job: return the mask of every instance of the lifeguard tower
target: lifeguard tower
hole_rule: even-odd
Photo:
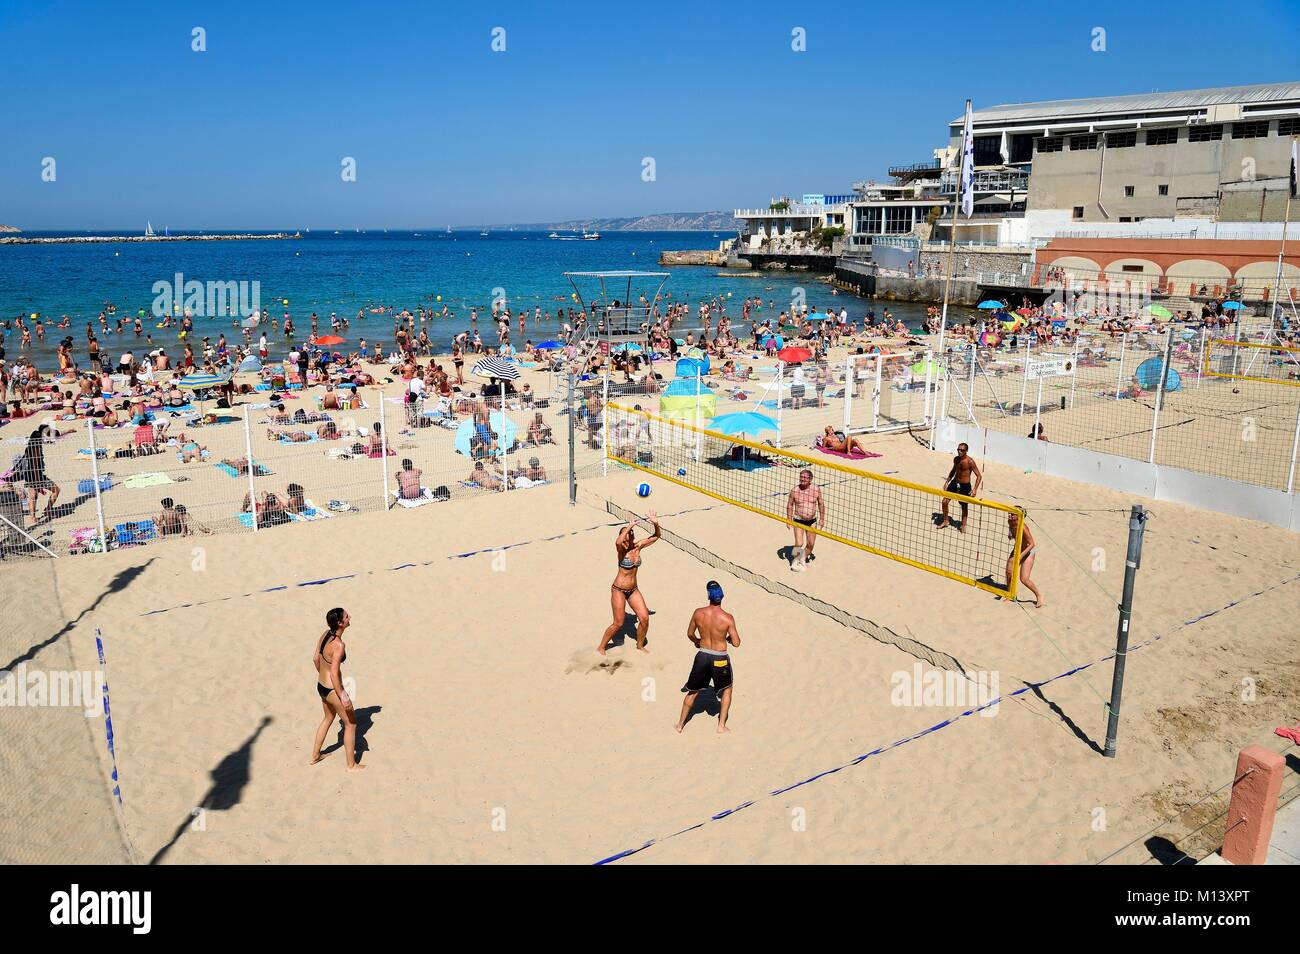
[[[579,306],[587,315],[587,326],[581,337],[582,351],[600,349],[608,353],[627,343],[644,344],[669,274],[665,272],[622,271],[564,272],[573,289]]]

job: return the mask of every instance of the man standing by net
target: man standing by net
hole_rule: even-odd
[[[958,445],[951,469],[946,479],[944,489],[949,492],[971,497],[978,495],[982,482],[982,474],[975,460],[968,453],[969,448],[965,442]],[[937,527],[941,529],[950,525],[949,510],[950,500],[945,496],[942,503],[942,517]],[[957,529],[961,532],[965,533],[969,504],[965,501],[961,501],[961,522]]]
[[[719,583],[711,580],[706,585],[709,604],[695,610],[688,625],[687,637],[695,646],[697,651],[688,680],[681,690],[686,693],[678,723],[674,726],[678,734],[682,732],[699,692],[711,683],[720,703],[717,732],[721,734],[730,732],[726,724],[732,697],[734,674],[728,652],[728,645],[739,648],[740,640],[734,617],[722,608],[723,590]]]
[[[812,470],[805,469],[800,471],[798,485],[791,490],[787,500],[786,513],[787,519],[793,522],[795,544],[792,553],[791,571],[802,572],[813,558],[813,548],[817,536],[813,528],[819,523],[825,524],[825,502],[821,490],[813,484]]]

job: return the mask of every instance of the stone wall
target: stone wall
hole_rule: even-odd
[[[970,248],[958,246],[954,255],[954,276],[974,279],[979,271],[1013,274],[1019,273],[1022,265],[1030,261],[1030,253],[1026,250],[1019,251]],[[948,253],[945,247],[938,245],[926,245],[921,250],[921,268],[923,275],[927,268],[941,276],[945,274]]]

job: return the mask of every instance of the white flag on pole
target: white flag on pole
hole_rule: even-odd
[[[961,209],[964,215],[969,217],[973,214],[974,202],[973,175],[974,160],[973,151],[972,118],[969,100],[967,102],[963,133],[963,140],[964,146],[960,174],[960,195]]]

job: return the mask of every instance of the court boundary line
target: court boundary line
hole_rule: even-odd
[[[795,783],[771,790],[766,793],[711,815],[708,819],[662,837],[651,838],[639,846],[614,853],[592,862],[592,866],[604,866],[638,853],[714,822],[720,821],[764,800],[778,797],[796,789],[854,767],[871,758],[927,736],[968,717],[1113,659],[1117,653],[1113,651],[1099,658],[1074,667],[1041,681],[1024,683],[1023,687],[1001,695],[986,703],[966,710],[910,735],[877,747],[842,764],[815,774]],[[1165,634],[1158,633],[1127,649],[1129,655],[1254,598],[1300,580],[1300,572],[1258,590],[1250,593],[1177,624]],[[667,542],[676,546],[666,535]]]

